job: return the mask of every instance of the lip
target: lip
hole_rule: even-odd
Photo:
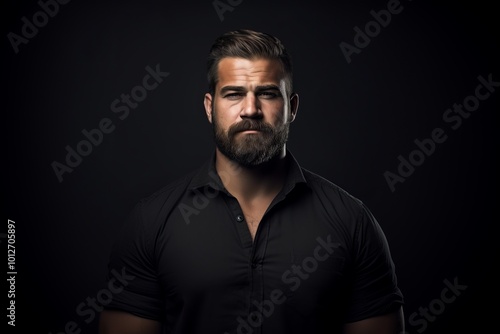
[[[243,133],[257,133],[261,131],[258,130],[246,130],[242,131],[239,132]]]

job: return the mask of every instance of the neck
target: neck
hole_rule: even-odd
[[[216,157],[215,166],[225,188],[235,197],[250,201],[259,197],[275,196],[281,189],[284,183],[286,172],[286,166],[285,162],[286,154],[286,148],[284,147],[280,154],[267,162],[257,166],[244,166],[231,160],[224,155],[216,148]]]

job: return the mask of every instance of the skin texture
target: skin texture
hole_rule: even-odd
[[[299,103],[298,94],[287,94],[281,64],[275,60],[261,59],[224,58],[220,61],[218,69],[218,80],[214,95],[205,94],[204,103],[207,118],[223,135],[228,133],[230,128],[245,120],[264,122],[277,129],[287,126],[295,120]],[[238,200],[245,216],[252,238],[254,238],[261,219],[268,206],[283,186],[284,178],[283,168],[286,151],[286,144],[277,150],[275,155],[259,165],[242,165],[230,159],[216,147],[216,169],[226,189]],[[99,328],[100,334],[157,334],[161,332],[161,324],[157,321],[142,318],[124,312],[104,310],[101,314]],[[343,334],[400,334],[404,332],[403,310],[401,309],[396,312],[351,323],[345,325]],[[248,144],[258,149],[265,133],[256,131],[235,132],[232,144],[242,152]]]
[[[205,108],[208,121],[227,135],[230,127],[246,122],[253,123],[263,123],[274,129],[288,128],[289,124],[295,119],[298,107],[298,95],[294,94],[288,99],[280,64],[277,60],[257,59],[252,60],[237,58],[223,58],[219,64],[218,79],[214,96],[207,93],[205,97]],[[265,176],[271,166],[285,157],[285,142],[273,154],[274,161],[253,166],[247,166],[236,163],[236,168],[245,167],[242,176],[242,180],[253,175]],[[247,150],[259,149],[258,142],[263,142],[266,134],[253,131],[236,133],[233,145],[243,152],[248,144],[255,144]],[[271,175],[259,183],[257,187],[252,183],[242,183],[240,187],[245,186],[245,190],[251,197],[254,188],[266,188],[268,181],[272,181],[275,175]],[[235,164],[216,147],[216,161],[217,167],[228,167]],[[269,147],[263,146],[262,150],[269,151]]]

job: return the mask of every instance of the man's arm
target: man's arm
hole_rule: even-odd
[[[158,321],[142,318],[126,312],[111,310],[105,310],[101,312],[99,323],[99,334],[161,334],[161,323]]]
[[[398,311],[384,315],[346,324],[343,333],[346,334],[403,334],[405,329],[404,324],[403,308],[402,310],[402,306]]]

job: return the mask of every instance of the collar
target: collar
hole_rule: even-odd
[[[229,193],[225,188],[220,177],[215,168],[215,159],[216,155],[214,150],[209,158],[200,168],[195,174],[187,188],[193,191],[203,187],[210,187],[216,190],[224,192],[229,195]],[[287,148],[286,153],[286,170],[287,174],[283,189],[284,195],[288,194],[298,184],[308,184],[303,174],[302,169],[291,152]],[[227,177],[231,177],[231,175],[227,175]]]

